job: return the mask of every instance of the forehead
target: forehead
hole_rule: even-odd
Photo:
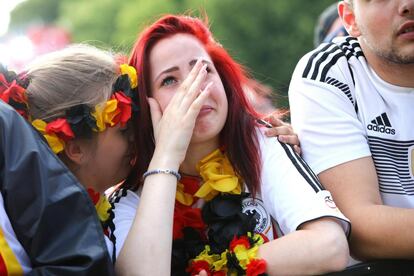
[[[171,67],[176,66],[184,65],[193,60],[200,58],[212,62],[210,57],[201,43],[198,39],[191,35],[185,34],[177,34],[170,37],[161,40],[155,44],[150,53],[149,58],[151,70],[155,74]]]

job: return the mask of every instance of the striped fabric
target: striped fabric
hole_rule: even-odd
[[[0,227],[0,274],[1,276],[6,275],[23,275],[23,270],[17,258],[12,250],[9,245],[5,235],[2,229]]]

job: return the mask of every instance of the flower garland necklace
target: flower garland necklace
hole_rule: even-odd
[[[108,224],[110,217],[111,209],[112,207],[106,196],[101,194],[93,189],[88,187],[87,191],[91,200],[93,203],[95,207],[97,214],[105,235],[108,235]]]
[[[262,259],[257,258],[257,251],[259,246],[267,241],[266,237],[254,231],[256,224],[256,214],[243,214],[241,201],[246,197],[241,188],[242,179],[237,176],[228,158],[221,150],[217,149],[199,162],[197,168],[204,183],[199,187],[200,179],[195,177],[183,177],[177,187],[173,229],[172,275],[196,275],[203,269],[210,275],[265,275],[266,267],[266,262]],[[206,201],[202,209],[192,207],[199,199]]]

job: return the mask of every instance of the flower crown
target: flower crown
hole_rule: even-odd
[[[17,75],[13,72],[8,70],[0,64],[0,99],[12,106],[19,114],[28,119],[27,104],[27,98],[25,92],[28,83],[26,78],[22,75]]]
[[[77,105],[70,108],[66,111],[65,117],[61,117],[47,123],[40,119],[36,119],[31,122],[34,127],[44,136],[54,153],[59,154],[64,148],[66,142],[77,137],[90,137],[93,132],[102,132],[108,127],[112,127],[119,124],[123,127],[138,110],[137,97],[137,74],[135,68],[125,64],[120,64],[120,75],[116,80],[112,88],[113,93],[110,99],[93,107],[83,104]],[[11,105],[22,115],[28,119],[27,104],[27,97],[25,93],[25,88],[19,84],[17,76],[5,70],[0,72],[0,98]]]

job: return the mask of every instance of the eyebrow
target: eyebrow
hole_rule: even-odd
[[[180,69],[176,66],[174,66],[172,67],[162,71],[154,80],[155,83],[160,77],[160,76],[164,74],[173,72],[178,70]],[[189,62],[189,65],[192,67],[196,64],[197,60],[198,59],[194,59]],[[202,62],[202,63],[210,65],[212,65],[213,64],[209,61],[203,59]]]

